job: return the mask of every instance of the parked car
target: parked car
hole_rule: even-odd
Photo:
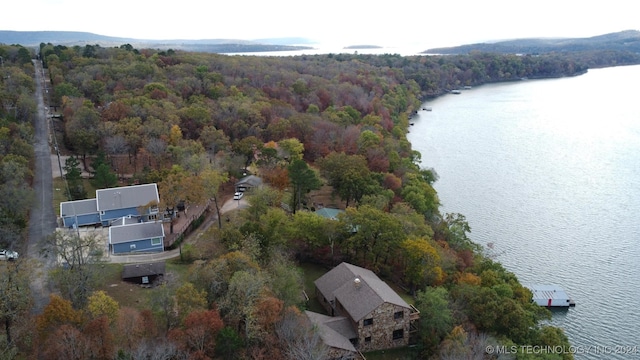
[[[242,192],[236,192],[233,199],[235,200],[239,200],[243,197],[244,193]]]
[[[14,260],[18,258],[19,256],[19,254],[17,252],[9,250],[3,250],[0,250],[0,260]]]

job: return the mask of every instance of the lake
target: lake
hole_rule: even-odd
[[[470,224],[472,240],[485,246],[492,245],[490,253],[524,283],[557,284],[564,288],[576,303],[576,307],[563,311],[554,311],[551,324],[563,328],[577,352],[575,359],[619,359],[640,358],[640,260],[640,109],[636,79],[640,79],[640,66],[593,69],[581,76],[557,79],[531,80],[485,85],[464,91],[459,95],[447,95],[425,103],[432,111],[418,111],[408,137],[414,149],[422,153],[422,166],[434,168],[440,177],[435,186],[442,204],[441,213],[463,213]],[[608,353],[617,346],[638,347],[636,355]]]
[[[426,45],[404,45],[380,47],[362,48],[348,48],[346,44],[331,44],[323,43],[321,44],[303,44],[299,45],[311,47],[311,49],[288,51],[254,52],[232,53],[226,53],[226,55],[257,56],[298,56],[309,55],[344,54],[367,54],[371,55],[398,54],[404,56],[410,56],[419,55],[430,47]]]

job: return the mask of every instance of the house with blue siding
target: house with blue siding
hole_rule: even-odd
[[[96,203],[102,225],[107,226],[114,220],[129,216],[141,216],[144,221],[157,219],[159,212],[158,208],[159,198],[157,183],[147,184],[96,190]]]
[[[141,219],[134,217],[124,217],[113,222],[109,228],[109,246],[112,254],[135,253],[141,253],[164,252],[164,227],[161,221],[156,221],[140,222]]]
[[[97,203],[95,197],[94,199],[90,199],[62,202],[60,204],[60,211],[63,227],[68,228],[76,228],[76,227],[96,225],[101,223],[100,215],[97,209]]]

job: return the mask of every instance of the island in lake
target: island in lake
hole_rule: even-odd
[[[383,48],[382,46],[372,45],[350,45],[352,46],[347,46],[343,48],[345,49],[378,49]]]

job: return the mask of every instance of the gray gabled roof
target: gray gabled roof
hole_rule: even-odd
[[[122,217],[114,220],[110,222],[109,226],[118,226],[129,225],[133,224],[140,223],[140,221],[139,217],[131,216],[125,216],[127,217]]]
[[[104,189],[96,190],[97,207],[98,211],[105,211],[118,209],[135,208],[146,205],[153,201],[159,202],[159,198],[157,186],[154,182],[151,184],[136,185],[130,186]]]
[[[91,199],[88,199],[72,201],[62,202],[60,204],[60,214],[64,217],[69,216],[89,214],[96,213],[98,212],[97,207],[97,202],[95,198]]]
[[[115,244],[124,243],[137,240],[149,239],[153,238],[164,237],[164,228],[162,222],[145,222],[118,226],[111,226],[109,229],[109,240],[111,244]]]
[[[331,300],[337,299],[353,320],[357,322],[384,303],[388,303],[407,308],[411,308],[400,296],[383,281],[371,271],[367,269],[343,262],[327,273],[315,281],[316,286],[326,299]]]
[[[305,313],[311,322],[318,327],[319,334],[325,344],[330,347],[356,352],[356,349],[349,339],[358,337],[347,318],[343,317],[332,317],[309,311],[305,311]]]

